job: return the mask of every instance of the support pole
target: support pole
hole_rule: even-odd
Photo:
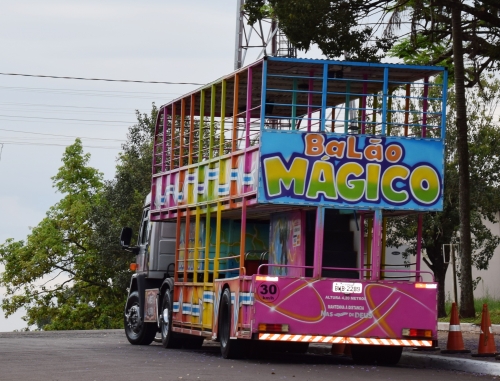
[[[423,221],[423,215],[419,213],[417,221],[417,235],[416,256],[416,281],[419,279],[420,275],[421,252],[422,233]]]
[[[381,209],[375,209],[373,223],[373,229],[372,252],[372,270],[370,279],[376,281],[380,280],[380,268],[381,254],[382,232],[382,226],[383,222],[382,211]]]
[[[316,212],[315,232],[314,249],[314,257],[313,274],[313,278],[320,278],[322,273],[323,246],[324,232],[324,219],[325,211],[324,207],[318,206]]]

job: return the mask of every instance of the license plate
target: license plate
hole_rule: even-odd
[[[333,285],[333,292],[350,294],[351,293],[357,294],[362,293],[362,285],[361,283],[339,282],[334,282]]]

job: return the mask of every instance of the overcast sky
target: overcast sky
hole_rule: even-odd
[[[19,0],[3,3],[0,15],[0,72],[101,78],[207,83],[233,70],[236,9],[236,0],[140,1],[116,0],[51,0],[40,1]],[[135,109],[148,113],[154,101],[158,106],[196,87],[183,85],[134,84],[20,77],[0,75],[0,142],[3,146],[0,161],[0,244],[10,237],[16,240],[26,239],[30,226],[36,226],[50,206],[61,198],[52,187],[51,177],[57,173],[65,147],[74,142],[74,137],[82,137],[86,151],[92,154],[91,165],[103,172],[106,179],[113,178],[116,158],[121,143],[126,137],[127,127],[135,122]],[[0,311],[0,331],[10,331],[25,327],[18,314],[6,320]],[[67,135],[71,137],[43,135],[39,134]],[[250,54],[246,62],[253,60]],[[0,299],[4,291],[0,288]]]

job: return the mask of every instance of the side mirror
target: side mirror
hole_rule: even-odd
[[[120,243],[122,247],[126,247],[130,246],[131,239],[132,237],[132,228],[128,227],[123,227],[125,228],[122,228],[120,239]]]

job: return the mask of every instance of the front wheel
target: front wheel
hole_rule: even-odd
[[[231,296],[229,288],[226,288],[223,293],[221,299],[220,305],[219,326],[219,335],[221,350],[221,354],[223,358],[228,359],[233,359],[240,358],[242,354],[241,342],[236,339],[230,339],[231,327]]]
[[[161,338],[163,347],[173,349],[177,349],[181,347],[181,343],[180,336],[172,331],[172,308],[173,310],[172,294],[170,290],[166,289],[162,299],[162,305],[161,309],[160,316]]]
[[[140,308],[139,295],[136,290],[129,295],[125,309],[124,322],[126,336],[129,342],[134,345],[149,345],[154,339],[157,331],[157,327],[155,323],[144,323],[141,318],[140,313]]]

